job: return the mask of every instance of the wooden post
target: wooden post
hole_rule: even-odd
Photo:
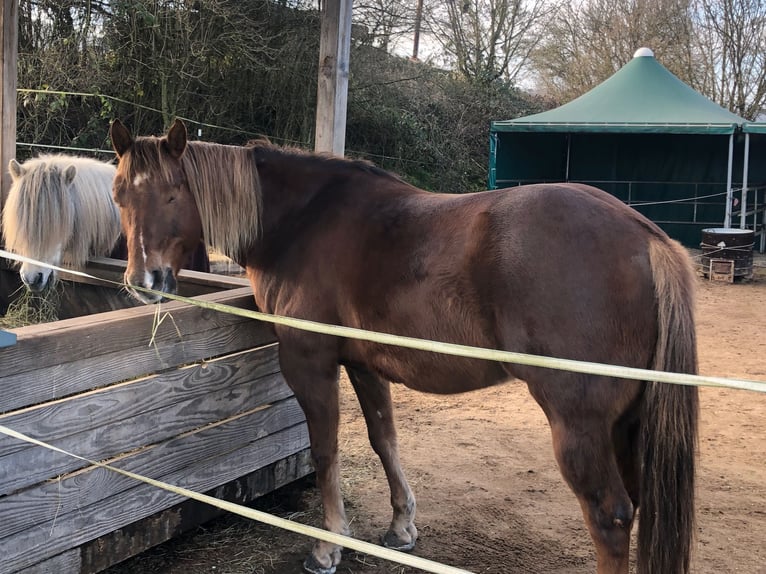
[[[322,4],[320,48],[317,97],[315,151],[330,152],[339,156],[344,156],[351,29],[352,0],[324,0]]]
[[[0,204],[4,204],[10,185],[10,176],[7,170],[9,160],[15,157],[16,141],[16,115],[17,61],[18,48],[17,43],[18,15],[18,0],[3,0],[2,12],[0,14],[0,50],[2,50],[2,80],[0,84],[0,110],[1,116],[0,149],[0,171],[2,178],[0,185]]]
[[[734,139],[734,134],[732,133],[729,138],[729,150],[727,176],[727,186],[725,212],[725,216],[723,224],[723,228],[731,228],[732,211],[733,206],[732,203],[733,199],[732,178],[733,159]]]
[[[16,139],[16,100],[17,78],[17,60],[18,0],[3,0],[2,9],[0,13],[0,51],[2,57],[0,87],[0,208],[4,205],[11,183],[7,167],[10,160],[15,157]],[[15,344],[16,340],[15,334],[0,330],[0,347],[7,347]]]

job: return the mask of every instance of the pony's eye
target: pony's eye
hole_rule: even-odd
[[[167,203],[171,203],[175,201],[175,195],[170,195],[168,199]]]

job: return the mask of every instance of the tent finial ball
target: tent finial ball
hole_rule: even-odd
[[[654,53],[653,52],[650,48],[646,47],[640,47],[634,54],[634,58],[641,57],[654,57]]]

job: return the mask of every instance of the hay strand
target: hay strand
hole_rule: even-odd
[[[18,295],[9,305],[6,314],[0,320],[0,327],[10,329],[51,322],[58,320],[58,311],[63,292],[63,287],[59,282],[41,292],[33,292],[22,286],[10,296]]]

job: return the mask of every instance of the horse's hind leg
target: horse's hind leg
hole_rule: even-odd
[[[611,431],[600,418],[574,421],[551,421],[555,456],[563,476],[574,492],[581,506],[586,523],[596,548],[598,574],[628,574],[630,536],[635,510],[631,497],[626,489],[615,454]]]
[[[641,464],[639,459],[640,423],[638,411],[640,407],[636,405],[623,416],[615,425],[612,435],[617,462],[623,482],[634,507],[634,512],[638,510],[639,505],[640,473]]]
[[[391,503],[393,510],[393,518],[389,529],[382,539],[383,546],[399,550],[411,550],[415,545],[417,530],[414,524],[416,506],[415,499],[405,477],[399,460],[397,439],[390,390],[390,383],[365,370],[346,367],[349,377],[354,387],[367,424],[369,440],[374,450],[379,456],[388,480],[391,496]]]

